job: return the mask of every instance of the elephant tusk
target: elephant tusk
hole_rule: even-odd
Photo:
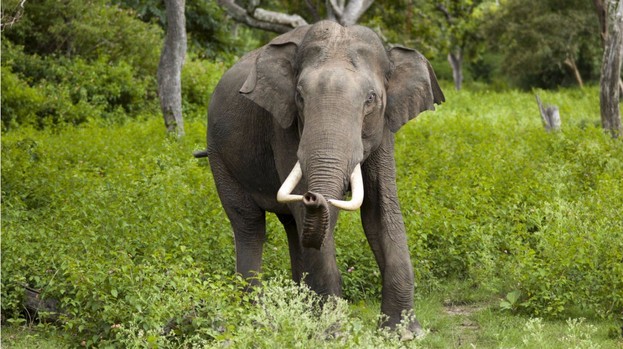
[[[347,201],[332,199],[327,200],[334,206],[341,209],[351,211],[357,210],[362,205],[364,196],[363,182],[360,164],[357,164],[352,173],[350,178],[350,182],[352,195],[351,199]]]
[[[277,196],[277,201],[280,203],[287,203],[300,201],[304,200],[302,195],[295,195],[291,194],[294,189],[302,178],[302,171],[298,160],[278,191]]]

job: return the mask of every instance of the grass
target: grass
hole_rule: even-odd
[[[301,305],[291,301],[279,310],[264,306],[267,312],[259,315],[255,312],[244,315],[254,318],[252,323],[240,326],[236,337],[208,343],[197,341],[192,343],[211,348],[227,346],[235,348],[246,348],[251,343],[259,348],[270,348],[276,345],[283,347],[295,347],[297,343],[307,343],[306,347],[312,344],[319,347],[335,348],[370,347],[372,343],[385,347],[424,348],[549,348],[555,349],[582,348],[623,348],[623,341],[620,336],[620,323],[610,320],[581,318],[562,320],[547,320],[516,315],[500,310],[495,299],[482,292],[477,299],[467,303],[461,297],[453,298],[467,289],[467,284],[460,282],[450,282],[437,294],[418,297],[416,304],[418,316],[427,332],[425,338],[409,342],[401,342],[390,335],[377,331],[374,325],[378,319],[379,304],[375,302],[362,302],[349,305],[346,310],[337,311],[329,320],[349,329],[349,338],[339,334],[337,339],[325,338],[314,340],[309,336],[320,332],[322,321],[315,320],[318,315],[306,309],[297,309]],[[54,348],[73,347],[75,343],[67,340],[59,330],[49,325],[3,326],[2,347],[7,349]],[[299,311],[308,313],[309,318],[303,322],[311,331],[301,333],[306,337],[301,340],[290,327],[295,326],[300,329],[301,322],[294,324],[288,322],[293,313],[300,317]],[[134,336],[129,347],[178,347],[170,342],[154,346],[150,346],[146,334],[125,332]],[[262,321],[270,320],[274,337],[261,332]],[[276,296],[281,296],[289,286],[282,281],[278,281]],[[273,292],[276,285],[270,285]],[[257,340],[261,334],[264,340]],[[292,310],[284,312],[285,307]]]
[[[166,137],[160,118],[131,121],[122,126],[107,126],[94,122],[77,127],[59,127],[40,131],[24,128],[2,134],[2,283],[3,347],[29,347],[96,346],[100,348],[222,346],[244,347],[255,339],[258,347],[297,345],[327,347],[383,347],[402,346],[432,348],[472,347],[489,348],[621,348],[621,317],[623,313],[623,238],[619,217],[623,209],[623,144],[606,136],[599,127],[597,88],[553,92],[539,91],[544,103],[559,104],[564,127],[560,133],[544,132],[532,94],[509,91],[454,92],[446,89],[448,102],[405,126],[397,135],[396,156],[399,194],[416,275],[416,308],[418,317],[430,332],[424,340],[401,344],[394,335],[376,331],[381,279],[356,213],[341,213],[336,235],[337,254],[348,305],[342,304],[319,320],[305,312],[308,297],[298,298],[285,282],[275,284],[264,304],[239,291],[240,282],[233,274],[235,262],[231,229],[219,203],[207,162],[192,158],[192,151],[205,147],[205,121],[186,120],[187,135],[182,141]],[[286,238],[276,218],[270,215],[264,255],[265,280],[282,280],[289,267]],[[42,298],[59,300],[62,311],[58,322],[24,325],[23,285],[40,290]],[[253,332],[264,322],[265,341],[259,343]],[[339,338],[331,342],[309,334],[326,332]],[[335,332],[334,322],[345,330]],[[293,302],[279,306],[282,298]],[[270,323],[279,323],[278,332]]]

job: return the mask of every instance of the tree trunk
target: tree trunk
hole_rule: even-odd
[[[623,51],[623,0],[617,2],[614,0],[608,0],[608,27],[601,72],[601,79],[600,104],[602,127],[611,134],[613,138],[617,138],[623,131],[619,106],[620,96],[620,86],[619,84]]]
[[[448,60],[451,66],[453,73],[453,78],[456,90],[461,90],[462,86],[463,77],[462,66],[462,52],[460,48],[456,48],[453,52],[448,53]]]
[[[600,34],[602,42],[602,46],[605,46],[605,43],[607,35],[607,20],[606,22],[607,15],[606,6],[605,8],[604,0],[593,0],[595,7],[595,8],[599,21]]]
[[[184,125],[182,113],[181,78],[181,71],[184,63],[187,45],[184,8],[185,8],[185,0],[165,0],[167,25],[164,46],[161,55],[157,74],[158,82],[158,89],[162,113],[163,113],[165,124],[168,133],[174,133],[179,137],[184,136]]]

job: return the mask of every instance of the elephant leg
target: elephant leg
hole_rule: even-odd
[[[303,263],[305,276],[304,281],[312,290],[321,295],[330,295],[340,297],[342,296],[342,281],[340,273],[337,267],[335,245],[332,233],[329,233],[321,247],[320,250],[313,248],[303,248]],[[333,225],[330,230],[333,231]]]
[[[414,280],[413,269],[408,248],[405,228],[398,200],[395,179],[395,165],[393,155],[393,134],[386,132],[383,143],[367,160],[362,167],[365,189],[365,196],[361,211],[362,222],[366,236],[375,256],[381,272],[383,282],[381,311],[389,318],[381,325],[393,328],[400,323],[403,314],[411,314],[413,310]],[[422,334],[421,325],[413,318],[408,328],[414,336]]]
[[[304,217],[304,212],[301,210],[294,210],[292,215],[278,216],[286,229],[288,237],[293,274],[293,280],[298,283],[303,282],[319,295],[330,295],[342,297],[342,281],[336,260],[336,253],[334,239],[332,233],[337,222],[337,214],[334,215],[330,222],[330,231],[325,238],[320,250],[313,248],[304,248],[301,241]]]
[[[303,271],[302,248],[295,219],[292,215],[284,214],[278,214],[277,216],[286,231],[288,242],[290,255],[292,278],[298,285],[301,281]]]
[[[236,271],[253,286],[259,284],[257,276],[261,271],[263,245],[266,237],[265,211],[258,206],[250,195],[243,188],[228,171],[218,154],[211,154],[209,159],[219,197],[233,229],[236,252]]]

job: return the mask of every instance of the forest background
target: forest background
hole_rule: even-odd
[[[52,336],[50,347],[66,346],[109,347],[287,347],[291,346],[366,347],[541,347],[621,348],[621,322],[623,315],[623,232],[620,219],[623,208],[623,145],[600,128],[599,83],[604,47],[600,20],[593,2],[582,0],[428,0],[374,1],[357,22],[375,30],[388,45],[398,44],[418,49],[432,62],[448,101],[410,124],[397,135],[398,186],[416,275],[416,312],[431,333],[423,342],[402,343],[391,334],[375,332],[381,278],[356,215],[342,214],[336,235],[346,300],[323,312],[317,308],[312,296],[286,282],[288,266],[285,238],[274,217],[269,217],[269,236],[265,250],[265,279],[270,280],[263,296],[239,293],[231,231],[215,192],[207,161],[192,158],[192,151],[205,148],[206,112],[212,90],[226,69],[245,53],[268,42],[276,33],[254,29],[234,21],[216,1],[185,0],[188,47],[181,75],[182,107],[187,136],[166,135],[159,104],[157,72],[167,24],[164,0],[6,0],[2,2],[2,314],[3,346],[41,347],[42,337]],[[326,1],[302,0],[294,1],[263,1],[260,6],[279,12],[300,14],[309,24],[327,16]],[[558,132],[545,132],[533,94],[560,107],[563,126]],[[456,57],[460,57],[463,80],[456,83]]]
[[[79,124],[90,118],[119,119],[132,118],[157,106],[156,72],[162,47],[166,20],[164,0],[37,1],[3,0],[2,62],[3,72],[2,126],[4,130],[20,124],[35,124],[39,127],[49,124],[64,123]],[[431,61],[439,78],[452,81],[452,67],[448,62],[449,54],[460,54],[465,82],[475,87],[495,90],[511,88],[554,88],[598,82],[603,52],[600,23],[593,3],[584,0],[506,1],[464,0],[455,1],[410,0],[387,3],[377,1],[360,17],[359,24],[370,26],[390,44],[399,44],[418,49]],[[188,0],[186,4],[186,27],[188,35],[188,56],[185,63],[183,90],[184,115],[189,118],[204,117],[211,83],[241,55],[268,41],[275,33],[252,29],[235,21],[214,1]],[[266,1],[263,6],[288,13],[300,13],[309,24],[326,16],[324,1]]]

